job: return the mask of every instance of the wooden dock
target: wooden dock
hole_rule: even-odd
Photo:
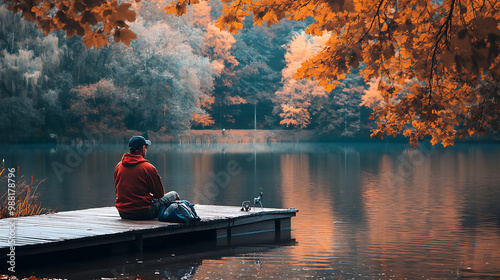
[[[245,212],[234,206],[196,205],[195,209],[202,220],[194,224],[182,224],[161,222],[157,220],[140,221],[126,220],[120,218],[117,211],[114,207],[96,208],[35,216],[0,219],[0,259],[7,259],[10,252],[15,250],[15,258],[62,255],[70,257],[76,255],[83,256],[89,248],[95,253],[96,248],[101,253],[117,254],[133,251],[141,251],[147,248],[148,244],[157,244],[172,241],[177,244],[187,240],[191,243],[195,240],[211,240],[221,246],[236,244],[239,239],[250,236],[257,238],[261,236],[271,236],[276,241],[287,240],[291,239],[291,217],[295,216],[298,210],[292,208],[286,209],[258,208]]]

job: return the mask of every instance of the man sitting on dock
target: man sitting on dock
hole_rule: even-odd
[[[146,154],[148,145],[151,145],[151,141],[141,136],[133,136],[129,141],[129,149],[130,153],[125,153],[120,162],[116,165],[114,173],[115,191],[116,196],[115,205],[120,215],[123,219],[144,220],[157,218],[161,206],[175,200],[180,200],[179,196],[177,192],[171,191],[166,194],[159,174],[156,168],[144,158]]]

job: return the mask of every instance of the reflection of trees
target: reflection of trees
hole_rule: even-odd
[[[500,206],[499,202],[500,196],[500,188],[495,188],[491,186],[498,186],[497,174],[491,172],[491,167],[486,165],[499,160],[495,156],[496,147],[487,145],[481,148],[467,149],[460,150],[459,154],[445,152],[444,154],[459,172],[458,178],[455,179],[454,183],[459,186],[467,182],[469,186],[474,184],[474,188],[463,188],[463,192],[464,206],[462,212],[462,219],[461,223],[463,227],[472,228],[494,224],[500,228]]]
[[[491,250],[493,242],[498,242],[499,236],[492,236],[491,227],[499,216],[498,193],[491,193],[492,186],[482,181],[489,176],[485,163],[494,161],[485,158],[481,150],[472,150],[468,153],[458,149],[451,151],[435,151],[416,160],[417,149],[398,150],[394,153],[382,155],[374,165],[373,172],[366,168],[361,180],[363,187],[363,201],[366,211],[368,243],[378,248],[378,257],[385,273],[392,273],[396,275],[410,274],[414,275],[430,273],[441,269],[443,265],[460,269],[468,266],[487,274],[493,268],[485,263],[499,263],[500,257],[496,250]],[[415,267],[415,263],[422,264],[412,272],[410,268]]]
[[[341,149],[337,155],[337,160],[341,161],[337,170],[338,181],[334,190],[334,204],[338,213],[360,223],[364,218],[363,204],[361,192],[360,175],[360,153],[351,147],[346,147]]]
[[[314,262],[316,266],[331,265],[341,255],[344,263],[356,262],[357,254],[358,240],[364,240],[363,236],[365,232],[364,223],[360,222],[364,220],[363,206],[359,184],[360,164],[360,156],[357,150],[335,146],[314,145],[316,151],[308,153],[285,153],[280,155],[281,183],[281,191],[284,206],[290,205],[299,209],[299,213],[292,221],[293,233],[299,245],[293,252],[295,258],[305,267]]]

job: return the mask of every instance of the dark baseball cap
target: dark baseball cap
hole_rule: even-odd
[[[146,145],[150,145],[152,144],[150,140],[146,140],[144,137],[140,136],[134,136],[130,138],[129,143],[129,147],[134,147],[132,148],[138,149]]]

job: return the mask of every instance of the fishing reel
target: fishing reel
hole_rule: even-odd
[[[242,204],[241,212],[242,211],[248,212],[250,209],[251,211],[250,202],[251,201],[243,201]]]

